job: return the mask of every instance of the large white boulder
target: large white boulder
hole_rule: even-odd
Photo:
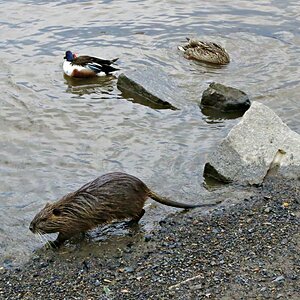
[[[253,102],[250,108],[244,115],[240,122],[234,126],[228,135],[221,143],[214,152],[209,155],[205,166],[204,175],[211,176],[223,181],[232,181],[253,184],[261,184],[268,174],[274,174],[286,177],[296,177],[300,176],[300,135],[293,131],[270,109],[264,105],[258,102]]]

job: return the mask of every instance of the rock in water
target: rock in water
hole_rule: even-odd
[[[300,172],[300,135],[293,131],[270,109],[264,105],[258,102],[253,102],[250,109],[246,112],[241,120],[230,132],[213,153],[209,154],[207,162],[205,166],[204,176],[210,176],[224,182],[229,182],[234,181],[243,183],[256,184],[262,183],[266,176],[270,174],[291,178],[299,176]]]
[[[203,93],[200,106],[203,111],[207,108],[216,110],[224,112],[240,112],[244,113],[251,105],[249,98],[246,93],[240,90],[217,83],[213,82],[209,86]]]
[[[126,98],[132,99],[132,101],[145,105],[155,109],[177,109],[172,103],[176,102],[176,99],[179,99],[180,95],[177,85],[171,80],[170,76],[159,68],[155,67],[148,67],[132,71],[128,71],[126,74],[122,73],[118,78],[117,85],[118,89],[122,92],[122,95]]]

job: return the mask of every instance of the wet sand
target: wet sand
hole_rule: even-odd
[[[63,255],[65,246],[58,251],[42,249],[35,253],[27,264],[14,270],[0,269],[0,299],[7,299],[299,299],[300,291],[300,220],[300,181],[279,181],[274,179],[257,188],[254,195],[238,204],[225,208],[220,207],[203,216],[199,210],[177,213],[160,222],[160,227],[149,234],[140,234],[138,229],[129,236],[127,242],[111,253],[81,257],[75,254]]]

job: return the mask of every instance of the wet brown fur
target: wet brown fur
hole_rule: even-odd
[[[180,203],[159,196],[149,189],[142,181],[135,177],[125,173],[116,172],[103,175],[81,187],[79,190],[68,194],[56,202],[46,205],[34,218],[30,225],[31,232],[43,234],[59,232],[58,239],[54,242],[54,246],[60,246],[64,241],[77,234],[93,228],[100,224],[110,223],[115,220],[131,219],[133,221],[138,222],[144,213],[143,206],[148,197],[149,197],[163,204],[184,209],[205,206],[211,206],[217,204],[204,204],[196,205]]]

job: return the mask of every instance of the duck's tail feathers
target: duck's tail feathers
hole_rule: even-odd
[[[103,64],[102,69],[101,71],[106,73],[106,75],[107,75],[113,72],[119,71],[120,69],[110,65],[104,65]]]
[[[92,57],[92,62],[97,64],[104,65],[110,65],[116,62],[119,58],[117,58],[109,60],[103,59],[96,57]]]
[[[184,50],[183,46],[179,46],[177,47],[178,49],[179,50],[183,52],[185,52],[185,48]]]
[[[120,70],[120,69],[107,64],[89,63],[85,66],[96,73],[104,72],[107,75],[113,72]]]

